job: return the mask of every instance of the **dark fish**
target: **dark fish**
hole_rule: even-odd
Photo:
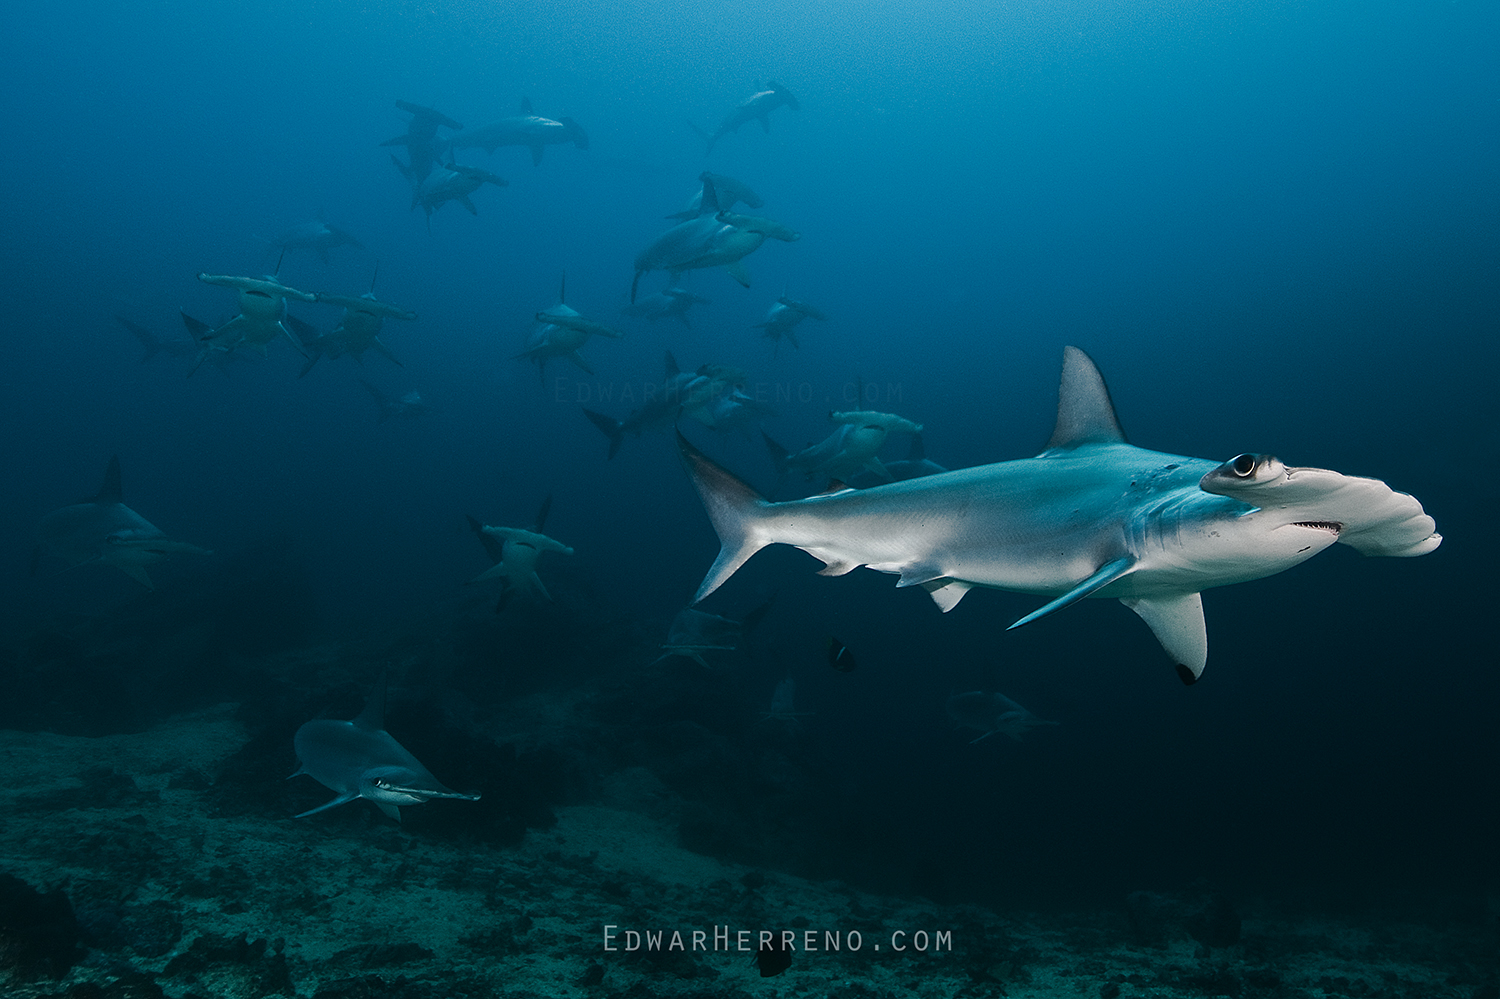
[[[783,941],[767,942],[762,944],[756,956],[756,961],[761,977],[772,977],[778,975],[786,970],[791,966],[792,960],[791,947]]]
[[[829,637],[826,648],[828,661],[830,666],[837,671],[845,673],[853,672],[856,668],[857,664],[852,654],[846,645],[836,638]]]

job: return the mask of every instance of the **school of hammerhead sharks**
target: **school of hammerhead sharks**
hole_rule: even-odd
[[[682,372],[668,353],[662,390],[624,420],[585,409],[614,456],[625,436],[655,429],[675,434],[684,465],[722,544],[692,603],[673,620],[663,652],[709,666],[711,657],[736,650],[765,607],[738,622],[696,608],[766,545],[793,545],[825,563],[819,573],[837,577],[861,566],[898,576],[899,587],[918,586],[946,614],[975,586],[1035,595],[1047,601],[1009,626],[1014,629],[1086,598],[1114,597],[1145,621],[1184,684],[1198,682],[1209,654],[1201,591],[1277,574],[1340,542],[1367,556],[1413,557],[1434,551],[1443,540],[1418,500],[1375,479],[1285,464],[1273,455],[1246,453],[1221,461],[1151,451],[1128,444],[1101,373],[1082,349],[1066,347],[1054,433],[1038,456],[949,471],[925,458],[920,425],[893,414],[860,410],[829,414],[837,428],[827,439],[792,454],[762,434],[780,473],[800,472],[828,488],[805,498],[773,502],[694,446],[676,428],[685,419],[719,430],[752,426],[769,411],[744,390],[746,373],[716,364]],[[236,290],[240,313],[217,329],[184,314],[187,339],[165,339],[119,316],[150,356],[162,352],[223,368],[285,338],[304,358],[303,376],[320,360],[376,352],[400,364],[380,338],[385,319],[414,320],[416,314],[381,301],[370,291],[358,297],[305,293],[267,277],[199,274],[201,282]],[[796,241],[799,233],[771,219],[733,212],[739,203],[756,210],[764,203],[746,183],[705,171],[700,188],[669,229],[638,253],[627,315],[689,323],[688,310],[706,301],[676,286],[685,271],[721,267],[748,288],[741,261],[768,240]],[[382,677],[358,718],[306,722],[293,739],[300,768],[337,795],[299,818],[363,797],[398,822],[401,808],[437,798],[477,799],[444,786],[384,729],[385,681]],[[495,173],[456,162],[455,150],[525,146],[538,166],[548,144],[588,145],[587,133],[571,118],[540,118],[524,100],[519,115],[470,130],[433,108],[397,101],[410,117],[406,132],[383,145],[405,147],[406,159],[390,156],[428,217],[451,200],[477,215],[473,197],[485,185],[506,186]],[[150,587],[147,566],[175,555],[212,553],[169,537],[123,502],[119,460],[115,457],[96,496],[43,517],[38,550],[75,564],[108,563]],[[526,528],[469,523],[494,565],[478,578],[500,586],[499,610],[516,594],[529,601],[551,599],[536,570],[543,553],[572,554],[572,549],[543,533],[550,500]],[[537,325],[520,357],[539,365],[561,358],[593,373],[579,351],[591,337],[618,338],[621,334],[567,306],[565,282],[557,304],[535,314]],[[949,698],[948,713],[960,727],[1015,737],[1047,723],[1000,693],[974,691]],[[792,92],[771,81],[703,135],[708,150],[753,120],[768,130],[772,110],[801,107]],[[782,296],[760,325],[768,338],[796,346],[799,323],[826,318],[814,305]],[[356,239],[319,221],[298,227],[277,241],[282,251],[309,250],[323,257]],[[344,308],[340,325],[325,334],[287,312],[287,302],[321,303]],[[392,399],[367,382],[382,419],[417,417],[430,410],[417,393]],[[767,719],[797,723],[791,679],[778,684]],[[910,435],[911,451],[901,462],[878,457],[890,434]],[[640,297],[640,278],[655,270],[670,275],[665,291]],[[853,668],[845,648],[829,648],[834,669]]]

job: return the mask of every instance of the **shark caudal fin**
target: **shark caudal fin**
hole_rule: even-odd
[[[695,605],[712,593],[759,550],[774,541],[759,529],[763,511],[773,505],[749,485],[715,463],[695,447],[679,431],[677,438],[680,453],[721,542],[721,550],[692,601]]]
[[[1115,412],[1108,389],[1097,367],[1089,356],[1076,347],[1066,346],[1060,386],[1057,418],[1053,434],[1045,450],[1069,449],[1085,443],[1125,443],[1126,439]]]
[[[577,122],[569,117],[558,118],[559,123],[563,125],[567,131],[571,140],[577,149],[584,150],[589,149],[589,139],[586,133]]]
[[[609,440],[607,459],[612,459],[616,454],[623,440],[623,424],[615,418],[585,408],[583,411],[588,418]]]

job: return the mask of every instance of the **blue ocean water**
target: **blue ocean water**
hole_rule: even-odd
[[[1493,617],[1497,224],[1500,220],[1500,10],[1488,3],[824,3],[800,4],[183,3],[13,8],[0,43],[7,110],[0,261],[7,315],[0,347],[0,552],[0,624],[14,649],[78,619],[115,622],[207,592],[216,652],[202,661],[202,701],[255,699],[256,655],[437,627],[478,600],[463,584],[488,565],[462,518],[523,526],[550,493],[549,533],[576,549],[551,584],[597,615],[654,641],[695,590],[718,545],[667,435],[628,438],[613,461],[580,405],[623,418],[661,378],[662,357],[743,367],[779,411],[763,428],[789,446],[821,439],[857,385],[871,406],[922,422],[929,456],[952,468],[1036,454],[1050,432],[1062,346],[1081,345],[1103,369],[1130,440],[1158,450],[1222,460],[1245,451],[1382,479],[1419,497],[1447,540],[1431,557],[1383,561],[1336,549],[1286,574],[1206,595],[1212,654],[1203,683],[1184,690],[1142,624],[1112,601],[1090,602],[1005,635],[1036,598],[978,591],[949,616],[873,572],[826,579],[798,552],[767,551],[713,599],[733,616],[778,593],[757,654],[727,683],[749,712],[763,712],[778,679],[794,676],[805,719],[797,759],[819,789],[820,811],[782,817],[798,846],[756,854],[766,863],[939,898],[1056,904],[1193,881],[1354,900],[1411,890],[1476,897],[1495,888],[1499,763]],[[385,328],[401,362],[325,360],[303,379],[290,343],[224,376],[163,356],[146,363],[115,315],[179,337],[179,308],[216,326],[234,314],[234,297],[195,274],[270,274],[280,231],[319,218],[357,235],[364,249],[288,253],[279,277],[301,289],[358,296],[379,266],[379,296],[420,316]],[[801,238],[748,256],[748,290],[717,269],[689,272],[694,328],[622,318],[636,256],[692,194],[704,168],[745,180]],[[459,154],[509,181],[425,218],[380,143],[406,129],[396,99],[432,106],[472,127],[516,113],[522,99],[586,128],[590,146]],[[105,566],[26,574],[40,517],[91,493],[118,453],[127,502],[169,534],[218,553],[154,568],[156,596]],[[596,373],[514,359],[566,273],[569,305],[626,333],[583,348]],[[999,689],[1060,726],[1008,744],[966,747],[942,711],[950,693]],[[487,649],[511,693],[585,684],[588,672],[546,670],[548,637],[581,626],[567,611],[513,606],[511,630],[530,635],[525,670]],[[722,138],[707,158],[698,134],[772,78],[802,102]],[[816,302],[831,318],[776,349],[753,328],[780,294]],[[688,430],[700,446],[766,490],[776,477],[758,439]],[[379,424],[360,377],[397,396],[416,388],[438,413]],[[123,673],[98,695],[152,700],[151,680]],[[827,668],[822,641],[846,641],[861,664],[848,676]],[[327,330],[337,310],[294,304],[293,313]]]

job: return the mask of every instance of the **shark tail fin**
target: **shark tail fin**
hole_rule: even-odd
[[[786,88],[773,80],[767,80],[767,87],[780,95],[784,104],[794,110],[800,110],[800,104],[794,95]]]
[[[772,505],[749,485],[715,463],[695,447],[679,431],[677,438],[679,449],[694,485],[700,495],[721,543],[721,551],[693,599],[695,605],[713,592],[758,551],[774,541],[762,528],[763,511]]]
[[[1066,346],[1059,392],[1057,419],[1053,433],[1047,444],[1047,450],[1071,448],[1083,443],[1125,443],[1126,439],[1104,380],[1093,360],[1078,347]]]
[[[116,504],[122,502],[121,471],[118,455],[113,455],[109,461],[101,487],[91,500],[100,504]]]
[[[557,120],[566,128],[575,147],[581,150],[587,150],[589,146],[589,139],[586,133],[577,122],[569,117],[562,117]]]
[[[585,408],[584,413],[588,418],[609,440],[608,459],[612,459],[616,454],[623,440],[623,424],[615,418]]]

